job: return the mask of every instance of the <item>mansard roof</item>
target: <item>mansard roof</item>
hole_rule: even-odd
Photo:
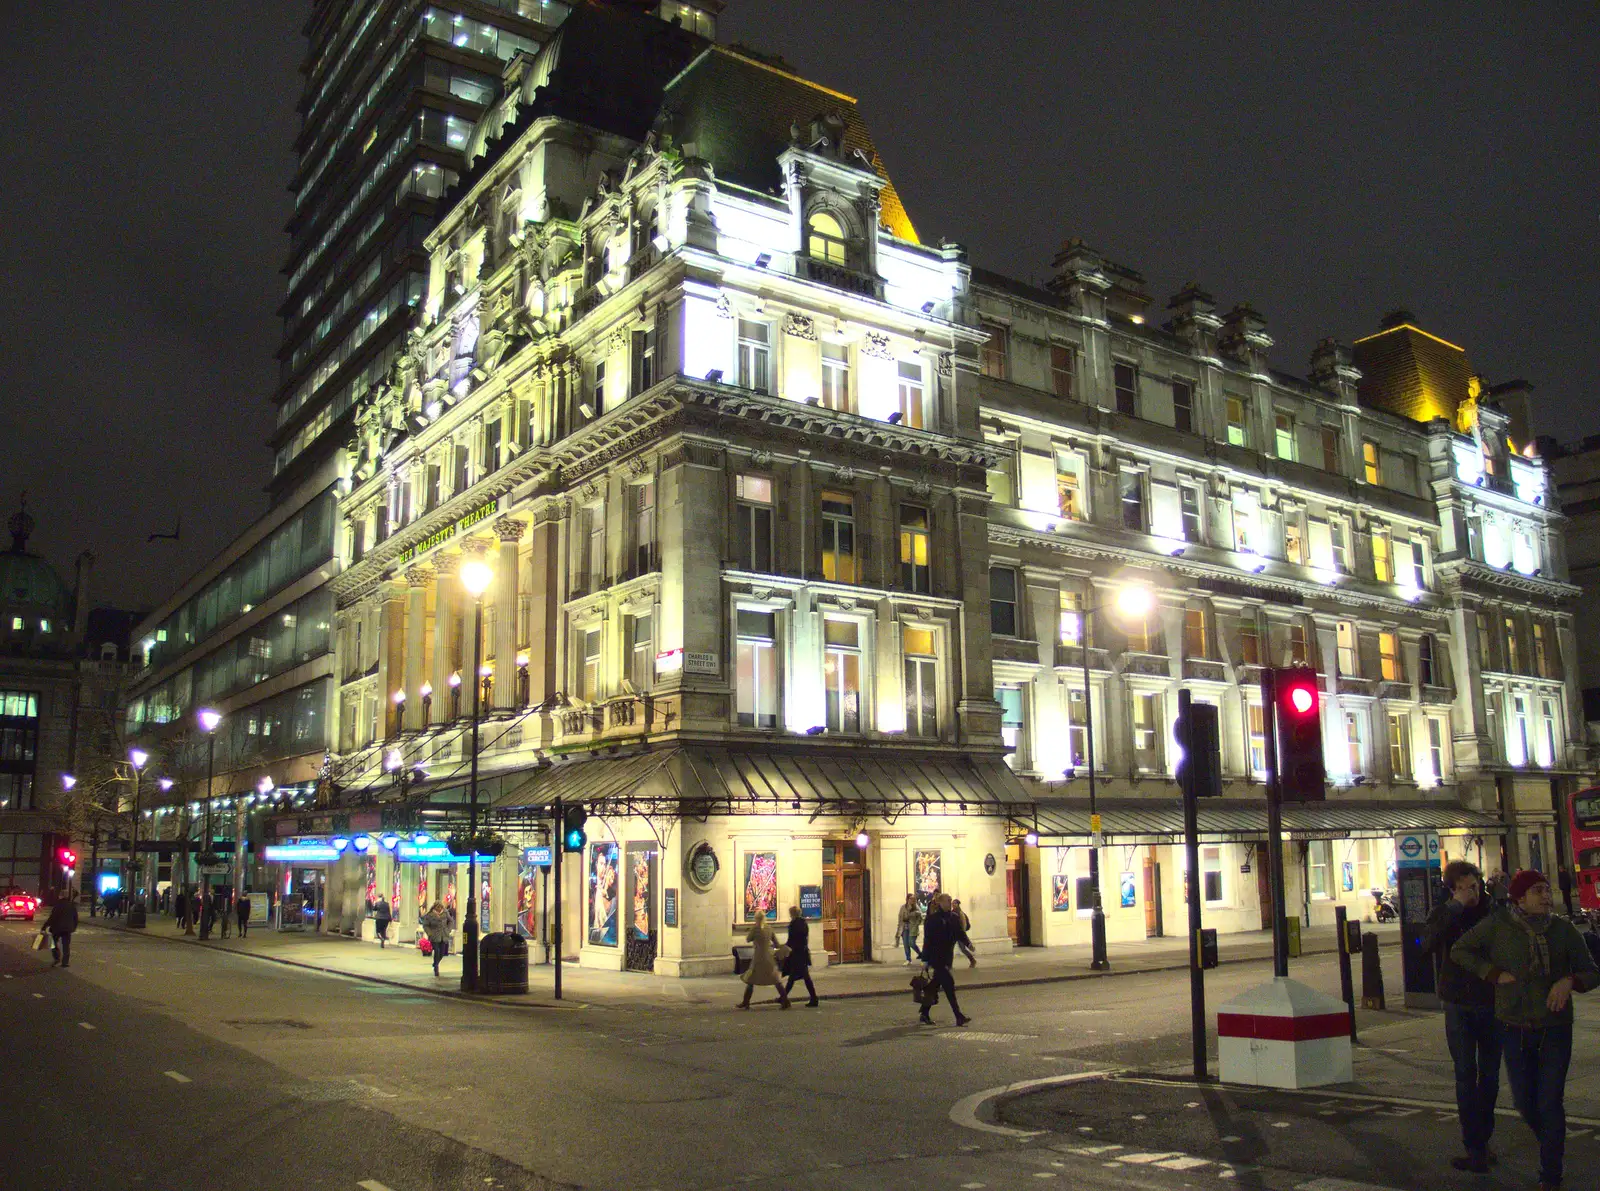
[[[895,237],[919,243],[915,230],[896,191],[853,97],[804,79],[783,69],[725,46],[712,46],[668,85],[663,113],[677,145],[693,145],[695,155],[711,161],[718,176],[763,193],[782,192],[783,181],[778,159],[793,142],[793,128],[806,129],[819,117],[837,114],[844,122],[842,151],[860,150],[885,182],[882,197],[881,219]]]
[[[1472,369],[1463,349],[1416,327],[1402,311],[1377,333],[1354,342],[1352,359],[1362,374],[1358,391],[1361,403],[1425,423],[1439,416],[1453,421],[1458,409],[1468,398]]]

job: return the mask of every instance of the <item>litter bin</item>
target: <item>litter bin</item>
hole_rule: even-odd
[[[732,947],[735,966],[734,975],[742,975],[751,965],[753,961],[753,946],[746,945]]]
[[[526,993],[528,989],[528,950],[526,942],[518,935],[506,932],[491,932],[481,937],[479,944],[479,991],[486,994]]]
[[[126,925],[130,928],[146,928],[146,907],[142,901],[136,901],[131,904],[128,911]]]

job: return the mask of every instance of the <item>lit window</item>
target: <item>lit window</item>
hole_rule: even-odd
[[[1085,518],[1082,478],[1083,463],[1080,457],[1066,453],[1057,453],[1056,479],[1058,498],[1058,510],[1062,518],[1079,522]]]
[[[1409,780],[1412,774],[1409,726],[1409,717],[1403,714],[1391,714],[1388,718],[1390,741],[1390,759],[1391,775],[1398,780]]]
[[[1184,631],[1185,657],[1205,659],[1210,657],[1210,640],[1205,609],[1192,607],[1185,610]]]
[[[1392,582],[1394,578],[1394,567],[1392,553],[1392,543],[1390,531],[1386,528],[1373,527],[1371,538],[1375,579],[1380,582]]]
[[[47,634],[51,632],[51,621],[47,619],[42,619],[39,623],[40,631]]]
[[[1265,720],[1263,707],[1259,704],[1251,704],[1248,708],[1249,734],[1249,763],[1251,776],[1265,775]]]
[[[921,364],[901,361],[898,365],[898,380],[897,393],[902,425],[920,429],[924,428],[924,390]]]
[[[736,662],[736,718],[741,727],[776,728],[778,689],[776,666],[776,614],[769,612],[739,610],[736,614],[737,651]]]
[[[853,584],[856,580],[856,566],[854,542],[854,508],[851,495],[825,491],[821,496],[822,544],[822,567],[824,580]]]
[[[1376,485],[1381,484],[1380,447],[1376,442],[1371,440],[1363,440],[1362,447],[1363,470],[1365,482]]]
[[[1060,593],[1059,606],[1059,638],[1063,645],[1077,646],[1083,643],[1084,607],[1083,595],[1079,591],[1063,589]]]
[[[1543,727],[1543,750],[1542,763],[1549,768],[1557,763],[1558,749],[1555,706],[1554,699],[1541,699],[1541,716]]]
[[[841,266],[848,264],[848,244],[843,226],[835,215],[826,211],[816,211],[808,219],[807,253],[814,259]]]
[[[1297,621],[1289,627],[1289,640],[1291,664],[1298,666],[1305,666],[1310,665],[1310,655],[1306,630],[1302,622]]]
[[[591,703],[598,700],[600,685],[601,631],[597,628],[580,632],[580,652],[582,671],[580,694],[584,700]]]
[[[1069,739],[1069,750],[1073,769],[1087,765],[1087,715],[1083,689],[1069,689],[1067,695],[1067,708]]]
[[[630,645],[629,668],[629,677],[636,693],[642,693],[651,689],[654,675],[653,617],[649,614],[630,617],[629,636]]]
[[[24,621],[22,617],[17,617],[13,616],[11,624],[12,631],[21,631],[24,626]]]
[[[1015,769],[1024,768],[1026,764],[1021,752],[1025,741],[1024,697],[1020,688],[1013,686],[996,687],[995,695],[1001,709],[1002,740],[1007,749],[1006,763]]]
[[[1384,681],[1404,681],[1402,660],[1400,655],[1397,635],[1391,631],[1380,631],[1379,637],[1380,672]]]
[[[1310,896],[1314,899],[1327,899],[1333,897],[1331,870],[1331,842],[1326,840],[1312,840],[1307,845]]]
[[[1346,711],[1345,716],[1348,767],[1351,776],[1359,776],[1365,772],[1364,763],[1363,727],[1360,713],[1353,711]]]
[[[1535,622],[1532,627],[1532,636],[1534,655],[1535,671],[1540,677],[1547,678],[1553,677],[1546,640],[1544,624]]]
[[[907,627],[903,630],[905,697],[907,732],[911,737],[937,738],[937,695],[934,635],[931,630]]]
[[[826,343],[822,347],[822,384],[821,405],[829,409],[848,412],[851,408],[850,399],[850,376],[848,348],[843,345]]]
[[[1133,729],[1134,763],[1139,770],[1146,772],[1159,772],[1161,763],[1161,734],[1160,713],[1161,695],[1154,693],[1136,693],[1132,696],[1133,708]]]
[[[1297,457],[1294,421],[1289,414],[1280,412],[1275,415],[1275,449],[1277,458],[1294,461]]]
[[[930,539],[929,513],[925,507],[907,504],[900,507],[900,554],[902,587],[909,592],[926,593],[931,591]]]
[[[1440,719],[1430,717],[1427,721],[1429,756],[1429,760],[1432,776],[1436,782],[1442,781],[1444,774],[1444,724]]]
[[[1239,623],[1240,647],[1240,663],[1247,665],[1260,665],[1262,652],[1259,622],[1254,612],[1245,612],[1240,614]]]
[[[1306,560],[1305,540],[1303,528],[1296,514],[1286,514],[1284,523],[1285,543],[1285,558],[1292,563],[1303,564]]]
[[[1513,673],[1520,672],[1519,647],[1516,622],[1513,616],[1508,615],[1503,618],[1503,625],[1505,637],[1505,647],[1506,671]]]
[[[1346,525],[1342,519],[1329,519],[1330,554],[1334,569],[1342,573],[1349,573],[1349,563]]]
[[[826,727],[832,732],[855,733],[861,732],[861,716],[860,711],[862,684],[861,674],[862,654],[860,642],[860,625],[853,621],[828,619],[824,623],[824,681],[826,705]]]
[[[1359,659],[1355,626],[1351,621],[1338,621],[1336,627],[1337,663],[1339,676],[1353,678],[1359,677]]]
[[[1138,379],[1135,367],[1129,363],[1113,362],[1113,378],[1116,409],[1121,413],[1136,417],[1138,409]]]
[[[1244,399],[1229,396],[1226,400],[1227,424],[1227,440],[1230,445],[1241,446],[1249,446],[1249,437]]]

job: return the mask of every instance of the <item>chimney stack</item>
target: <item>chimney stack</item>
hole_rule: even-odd
[[[90,576],[95,560],[94,554],[86,550],[77,555],[74,601],[73,644],[77,646],[82,644],[86,634],[88,614],[90,609]]]

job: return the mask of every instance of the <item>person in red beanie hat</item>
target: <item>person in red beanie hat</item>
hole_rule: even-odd
[[[1510,881],[1510,906],[1496,912],[1463,935],[1450,950],[1451,960],[1495,986],[1495,1014],[1501,1028],[1503,1053],[1509,1082],[1518,1111],[1540,1142],[1540,1191],[1557,1191],[1562,1184],[1566,1129],[1564,1089],[1572,1051],[1573,1027],[1572,993],[1587,991],[1600,984],[1600,974],[1577,928],[1552,913],[1553,902],[1549,880],[1537,870],[1522,870]]]

